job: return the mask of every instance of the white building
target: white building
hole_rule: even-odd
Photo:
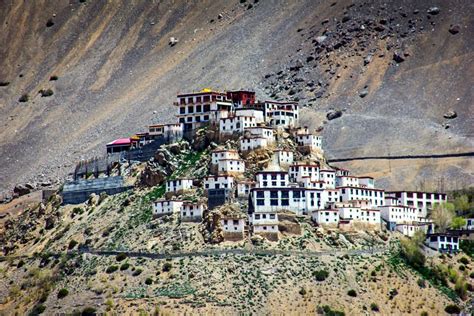
[[[258,137],[254,137],[246,138],[242,138],[240,141],[240,150],[244,152],[265,148],[268,146],[268,141],[266,138],[262,137]]]
[[[213,165],[217,165],[220,159],[221,160],[229,159],[233,159],[235,160],[240,158],[237,150],[233,150],[228,149],[224,150],[215,150],[211,152],[211,162]]]
[[[466,226],[465,224],[464,229],[469,230],[474,230],[474,218],[466,218]]]
[[[290,181],[300,183],[304,181],[303,179],[308,177],[313,181],[319,181],[320,178],[319,173],[319,165],[317,164],[309,164],[297,163],[289,166],[289,173]]]
[[[202,219],[202,215],[205,209],[206,209],[206,205],[203,203],[186,201],[182,203],[181,210],[181,217],[183,221],[199,221]]]
[[[427,212],[433,208],[436,203],[443,203],[447,202],[447,195],[442,193],[429,193],[425,192],[403,191],[394,191],[390,192],[386,192],[387,196],[395,197],[399,200],[401,204],[414,207],[418,209],[418,217],[427,217]]]
[[[265,120],[264,119],[263,110],[250,108],[239,108],[235,110],[235,116],[244,116],[253,117],[255,121],[256,124],[259,124],[264,123]]]
[[[251,138],[252,137],[264,138],[267,139],[267,143],[269,144],[273,143],[275,139],[274,135],[274,131],[273,128],[261,126],[258,126],[254,127],[250,127],[245,129],[245,133]]]
[[[245,163],[243,160],[239,159],[222,159],[218,161],[218,171],[219,173],[230,174],[240,174],[245,172]]]
[[[256,187],[256,182],[254,181],[237,181],[237,196],[240,198],[248,198],[251,189]]]
[[[189,190],[193,188],[193,179],[177,179],[173,180],[167,180],[166,185],[166,192],[180,192]]]
[[[153,138],[162,136],[168,139],[178,140],[183,138],[183,124],[179,123],[175,123],[177,124],[161,124],[151,125],[148,127],[148,131],[149,135]]]
[[[339,187],[343,187],[347,186],[352,187],[359,187],[359,178],[354,176],[336,176],[336,186]]]
[[[252,222],[253,228],[253,232],[256,234],[266,234],[271,233],[276,234],[279,232],[278,223],[278,214],[275,212],[268,213],[254,213],[249,216],[249,220],[251,224]]]
[[[244,129],[251,127],[256,127],[256,121],[254,117],[250,116],[231,116],[233,117],[221,118],[219,122],[219,131],[221,135],[225,135],[240,134],[244,132]]]
[[[445,234],[437,233],[435,234],[431,234],[427,236],[426,242],[427,246],[433,249],[437,250],[441,252],[455,252],[459,251],[459,239],[457,236],[453,236],[449,234],[443,233]]]
[[[352,205],[349,203],[341,203],[340,205],[336,204],[339,211],[340,218],[345,220],[349,220],[354,223],[358,222],[373,225],[380,225],[381,221],[380,212],[379,210],[371,209],[362,209],[361,207]]]
[[[273,165],[281,167],[286,168],[293,164],[294,160],[294,155],[292,151],[288,150],[287,150],[278,149],[273,151],[272,161]]]
[[[288,173],[281,171],[260,171],[256,173],[256,177],[257,187],[262,188],[273,188],[278,187],[282,188],[287,187],[289,182]]]
[[[414,222],[412,223],[408,223],[396,224],[395,229],[397,231],[398,231],[404,235],[409,237],[413,237],[417,231],[421,231],[424,233],[428,232],[429,223],[418,223]]]
[[[302,181],[298,182],[305,188],[322,189],[326,188],[325,187],[325,183],[323,181],[313,180],[312,180],[310,176],[309,176],[302,177]]]
[[[353,200],[365,200],[370,202],[371,207],[378,207],[384,205],[384,199],[385,195],[383,190],[377,189],[354,187],[345,186],[343,187],[337,187],[340,191],[340,201],[345,202]]]
[[[245,226],[245,220],[241,218],[236,218],[228,217],[224,216],[221,220],[221,224],[225,233],[236,233],[243,236],[243,234]]]
[[[204,185],[205,189],[214,189],[229,188],[229,189],[234,187],[234,179],[232,176],[224,175],[221,175],[217,176],[209,176],[204,179]]]
[[[285,128],[298,126],[298,104],[295,102],[288,102],[268,101],[264,101],[264,113],[266,121],[272,126]]]
[[[298,146],[302,147],[306,147],[310,149],[312,151],[318,150],[322,150],[322,137],[318,135],[310,134],[297,134],[296,139]]]
[[[375,182],[373,178],[368,176],[360,176],[359,178],[358,176],[359,186],[362,187],[371,188],[371,189],[375,188]]]
[[[153,215],[154,217],[158,217],[175,213],[179,213],[183,204],[183,201],[175,200],[169,200],[162,199],[155,201],[153,204]]]
[[[312,211],[312,220],[319,225],[328,226],[337,226],[339,222],[339,210],[335,209],[324,209],[320,210],[316,210]]]
[[[326,170],[323,169],[319,170],[319,180],[324,182],[326,184],[325,187],[328,188],[334,189],[336,186],[336,174],[335,170]]]

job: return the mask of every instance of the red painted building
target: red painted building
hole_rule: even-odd
[[[254,104],[255,102],[255,92],[253,91],[238,90],[236,91],[227,91],[227,98],[230,99],[237,108],[249,106]]]

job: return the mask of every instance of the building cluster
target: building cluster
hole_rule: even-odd
[[[178,123],[149,126],[149,132],[135,135],[131,138],[118,140],[107,145],[108,152],[127,150],[123,144],[130,144],[129,148],[138,147],[158,137],[165,137],[174,141],[204,126],[211,126],[218,132],[221,139],[236,137],[239,148],[219,148],[211,152],[210,174],[203,179],[169,179],[166,184],[166,196],[174,196],[169,199],[161,199],[154,202],[154,216],[161,216],[175,213],[180,215],[182,220],[201,221],[204,210],[210,210],[222,205],[235,203],[244,206],[247,219],[223,217],[221,221],[223,229],[229,238],[244,237],[244,232],[263,235],[273,239],[279,234],[279,217],[286,212],[310,216],[315,224],[329,228],[350,229],[358,226],[368,229],[377,229],[384,225],[391,231],[398,231],[407,236],[413,236],[416,231],[433,232],[433,226],[427,215],[434,204],[446,202],[446,194],[421,192],[385,191],[377,187],[372,177],[351,175],[348,170],[328,166],[311,158],[313,154],[323,154],[322,137],[318,134],[298,125],[299,111],[297,102],[257,101],[253,91],[229,91],[225,93],[205,89],[200,92],[177,95],[176,103]],[[267,168],[254,173],[246,171],[246,162],[243,158],[249,153],[259,149],[272,151],[272,159]],[[188,201],[179,199],[188,192],[199,188],[204,190],[207,201]],[[283,130],[289,134],[297,149],[279,146],[278,134]],[[444,247],[457,247],[439,242]],[[428,240],[434,239],[433,234]]]

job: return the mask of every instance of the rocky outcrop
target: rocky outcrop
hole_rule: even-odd
[[[340,110],[330,110],[326,115],[326,116],[328,120],[332,120],[338,118],[342,116],[342,111]]]
[[[444,118],[449,119],[453,119],[457,117],[457,113],[454,111],[451,110],[447,112],[443,115]]]

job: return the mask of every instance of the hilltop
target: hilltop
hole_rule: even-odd
[[[288,1],[276,2],[266,1],[136,2],[67,1],[21,2],[10,0],[2,2],[0,43],[0,79],[0,191],[11,190],[15,184],[27,182],[52,182],[70,173],[78,160],[104,154],[103,144],[117,137],[135,132],[137,128],[166,119],[174,121],[169,101],[179,90],[199,90],[210,85],[215,89],[255,88],[259,94],[268,97],[297,99],[307,110],[303,116],[310,127],[322,126],[326,149],[336,158],[366,155],[394,155],[398,154],[459,152],[472,150],[472,75],[473,21],[469,14],[473,9],[472,1],[402,1],[386,3],[382,1]],[[384,187],[416,189],[422,186],[435,190],[441,177],[459,188],[473,183],[471,158],[454,158],[438,161],[425,160],[388,163],[378,161],[371,164],[345,163],[341,166],[380,178]],[[331,108],[342,111],[342,117],[327,121],[326,115]],[[442,116],[455,110],[457,117],[449,120]],[[28,94],[28,102],[18,102],[23,94]],[[171,36],[179,41],[170,44]]]

